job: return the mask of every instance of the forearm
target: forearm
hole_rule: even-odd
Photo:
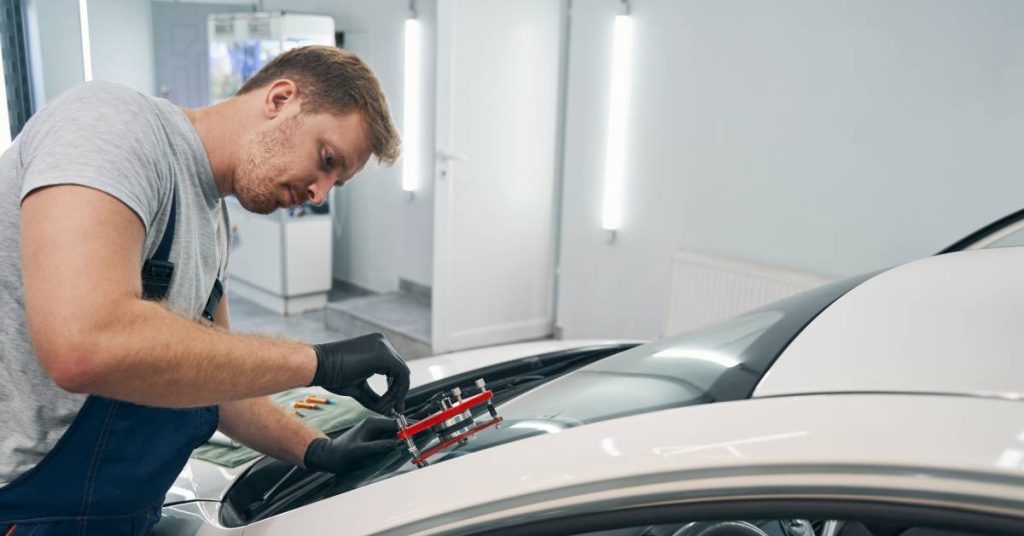
[[[134,299],[120,305],[126,309],[107,321],[95,320],[89,334],[76,338],[82,342],[81,355],[67,361],[82,363],[85,370],[72,370],[64,374],[72,380],[71,390],[104,396],[141,404],[168,407],[186,407],[208,405],[260,396],[309,384],[316,370],[315,352],[310,346],[286,340],[234,333],[200,324],[172,313],[155,303]]]
[[[220,404],[220,430],[233,439],[249,447],[275,458],[301,466],[307,447],[314,439],[326,436],[318,430],[306,424],[289,411],[278,407],[268,396]]]

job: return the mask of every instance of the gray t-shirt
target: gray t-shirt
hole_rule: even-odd
[[[183,110],[165,100],[148,97],[126,87],[106,82],[89,82],[62,95],[35,114],[0,160],[0,432],[0,485],[8,483],[41,461],[75,418],[87,395],[67,393],[56,386],[41,368],[31,345],[25,318],[19,243],[20,202],[40,187],[63,184],[84,185],[112,195],[134,211],[145,225],[146,237],[140,265],[156,251],[169,217],[173,191],[177,194],[176,225],[170,259],[176,267],[167,299],[168,308],[196,318],[206,303],[216,278],[227,269],[227,217],[201,140]],[[84,277],[80,284],[91,284]]]

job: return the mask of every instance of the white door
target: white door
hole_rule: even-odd
[[[208,16],[212,14],[226,13],[253,10],[250,5],[203,3],[151,2],[157,91],[159,95],[180,106],[193,108],[210,104]]]
[[[437,148],[432,345],[439,352],[544,337],[552,333],[553,319],[556,179],[558,172],[560,72],[562,68],[565,2],[546,0],[439,0],[437,38]]]

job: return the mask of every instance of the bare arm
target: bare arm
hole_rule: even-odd
[[[309,443],[319,437],[327,437],[321,432],[301,421],[288,411],[279,407],[268,396],[221,403],[219,428],[223,433],[245,445],[270,456],[298,465],[304,465],[304,456]],[[227,295],[222,298],[214,317],[215,324],[226,330],[230,330]]]
[[[309,345],[257,336],[243,336],[207,327],[167,311],[162,305],[141,299],[140,262],[145,229],[134,212],[115,198],[99,191],[80,186],[64,185],[36,190],[21,205],[20,247],[27,323],[35,352],[43,368],[58,385],[67,391],[95,394],[142,404],[172,407],[200,406],[255,397],[309,384],[316,371],[316,354]]]

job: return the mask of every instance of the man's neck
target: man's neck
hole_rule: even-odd
[[[244,125],[240,125],[238,114],[239,96],[219,103],[201,108],[183,110],[196,130],[202,142],[209,161],[216,186],[222,197],[234,194],[234,170],[237,169],[238,149],[242,145],[238,137],[240,132],[245,132]]]

